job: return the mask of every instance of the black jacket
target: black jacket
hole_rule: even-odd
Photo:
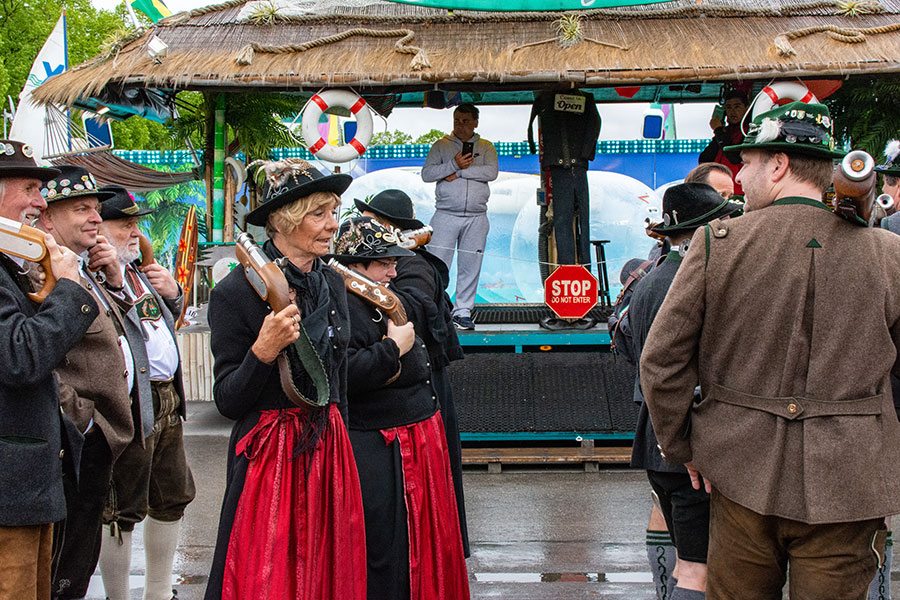
[[[348,396],[350,417],[349,429],[376,430],[419,422],[431,417],[438,411],[438,405],[431,383],[431,367],[425,344],[418,336],[412,349],[400,358],[397,344],[387,336],[386,316],[358,296],[350,295],[348,299],[351,325],[351,336],[348,354],[349,376]],[[396,380],[388,383],[396,375]],[[407,300],[403,305],[410,306]]]
[[[235,269],[212,289],[209,305],[210,347],[214,358],[214,399],[221,414],[236,421],[253,411],[289,408],[294,406],[281,389],[276,363],[266,364],[260,361],[250,349],[257,337],[265,316],[271,311],[268,305],[260,299],[249,283],[242,269]],[[346,423],[346,349],[349,338],[346,292],[342,277],[330,268],[320,265],[328,282],[331,304],[330,326],[333,334],[334,358],[333,363],[324,365],[330,384],[331,402],[337,403]],[[294,372],[295,384],[306,397],[315,397],[314,386],[311,381],[304,382],[302,373]]]
[[[597,142],[601,128],[601,120],[593,96],[579,90],[540,91],[533,104],[528,126],[528,141],[532,155],[536,150],[533,137],[532,122],[539,116],[543,147],[541,161],[541,168],[560,167],[567,168],[576,167],[587,168],[588,164],[595,156]],[[565,104],[561,96],[581,96],[584,100],[583,112],[578,112]]]
[[[57,378],[53,371],[65,358],[67,352],[76,346],[99,313],[94,297],[77,283],[61,278],[41,305],[32,304],[23,291],[27,283],[17,277],[18,266],[3,254],[0,258],[0,390],[0,526],[26,526],[52,523],[65,517],[66,510],[62,478],[62,462],[71,450],[66,449],[61,436],[68,433],[70,442],[80,447],[81,437],[75,428],[62,429]]]
[[[399,257],[396,268],[398,275],[391,281],[391,288],[400,290],[405,294],[408,319],[414,323],[417,334],[425,343],[433,369],[439,369],[446,366],[452,361],[462,359],[463,354],[452,318],[452,303],[445,291],[449,281],[449,272],[446,264],[423,248],[416,248],[415,256]]]

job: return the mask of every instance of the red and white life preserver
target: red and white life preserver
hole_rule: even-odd
[[[752,114],[752,118],[756,118],[759,114],[770,111],[777,105],[785,103],[787,101],[798,101],[806,103],[818,103],[819,101],[815,95],[802,82],[777,82],[763,88],[754,101],[754,105]]]
[[[363,98],[348,90],[327,90],[312,96],[304,108],[301,125],[303,137],[307,144],[309,152],[327,161],[337,163],[347,162],[362,155],[371,139],[373,131],[373,121],[371,112]],[[318,125],[321,116],[329,107],[338,106],[347,109],[356,116],[357,130],[354,138],[345,144],[338,146],[328,144],[327,140],[320,136]]]

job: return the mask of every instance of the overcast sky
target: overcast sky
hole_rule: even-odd
[[[493,142],[504,141],[522,141],[527,139],[527,125],[531,106],[483,106],[481,110],[481,116],[477,132],[484,138]],[[452,111],[421,108],[397,108],[387,120],[387,124],[381,119],[376,119],[375,131],[400,130],[410,134],[414,138],[435,128],[449,133],[452,128]],[[649,104],[599,104],[598,108],[602,119],[601,140],[636,139],[640,137],[643,114]],[[703,104],[675,105],[677,138],[710,138],[712,133],[708,126],[713,104]],[[215,3],[204,0],[163,0],[173,13],[184,11]],[[111,10],[122,0],[90,0],[95,7]]]

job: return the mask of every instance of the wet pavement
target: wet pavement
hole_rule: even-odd
[[[605,469],[598,473],[553,469],[504,469],[503,474],[488,474],[486,469],[465,471],[464,479],[472,555],[467,561],[472,598],[499,598],[515,600],[546,600],[586,598],[602,598],[610,600],[656,600],[646,561],[644,534],[651,504],[645,474],[627,469]],[[173,581],[179,600],[200,600],[203,596],[214,544],[224,483],[225,456],[231,422],[219,416],[212,403],[189,403],[185,445],[197,486],[197,497],[187,510],[176,556]],[[132,600],[140,599],[144,568],[141,526],[135,530],[132,572]],[[99,571],[94,575],[87,600],[103,600],[104,596]],[[893,584],[894,593],[900,593],[900,586]]]

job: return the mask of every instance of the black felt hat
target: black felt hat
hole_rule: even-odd
[[[378,217],[388,221],[402,230],[423,228],[424,224],[419,220],[415,216],[412,200],[406,193],[398,189],[388,189],[377,193],[367,204],[364,200],[355,199],[354,203],[360,212],[370,211]]]
[[[0,178],[33,178],[45,182],[59,174],[59,170],[55,168],[39,167],[33,158],[34,152],[32,147],[24,143],[12,140],[0,140]]]
[[[100,191],[92,174],[84,168],[76,165],[58,165],[59,174],[45,183],[41,189],[41,193],[48,204],[63,200],[87,196],[94,196],[101,202],[113,197],[114,193],[107,191]]]
[[[336,235],[335,248],[335,253],[331,255],[344,265],[388,258],[414,255],[414,253],[397,245],[398,239],[395,233],[371,217],[364,216],[350,218],[342,222]]]
[[[151,209],[140,209],[135,201],[133,196],[123,187],[115,185],[108,185],[100,188],[100,192],[109,192],[114,193],[112,197],[105,200],[101,203],[100,212],[101,220],[106,221],[124,219],[143,216],[155,212]]]
[[[669,236],[673,234],[690,232],[715,219],[733,215],[743,209],[741,205],[724,198],[713,188],[706,183],[683,183],[669,187],[665,192],[663,199],[663,223],[650,229],[659,234]]]
[[[352,182],[352,176],[345,174],[322,175],[313,165],[305,161],[298,160],[294,161],[281,161],[270,163],[264,168],[267,174],[263,189],[263,198],[259,206],[245,216],[246,223],[261,226],[265,225],[268,215],[273,211],[287,204],[316,192],[331,192],[340,196]]]

